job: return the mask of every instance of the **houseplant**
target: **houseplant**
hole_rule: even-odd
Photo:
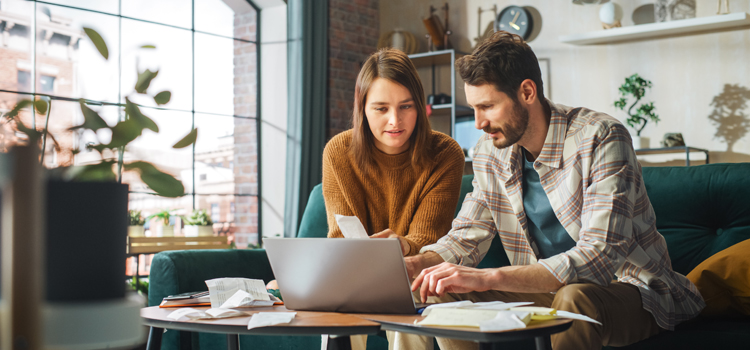
[[[171,212],[168,210],[163,210],[149,216],[145,219],[150,220],[157,217],[157,222],[161,221],[162,225],[156,227],[155,233],[157,237],[170,237],[174,236],[174,227],[170,224],[170,220],[172,216]]]
[[[128,235],[132,237],[140,237],[144,236],[145,229],[144,228],[145,220],[141,214],[141,211],[129,210],[129,218]]]
[[[646,93],[646,89],[652,87],[651,81],[645,80],[636,73],[625,79],[625,83],[619,87],[620,99],[614,102],[614,106],[621,110],[625,111],[628,115],[626,122],[629,126],[636,130],[636,135],[633,139],[635,149],[642,148],[649,148],[649,138],[641,137],[641,133],[649,121],[656,123],[660,121],[659,116],[654,113],[655,108],[653,102],[646,103],[642,103],[634,110],[635,106],[639,103]],[[634,100],[626,110],[625,109],[631,96]]]
[[[158,133],[158,126],[127,96],[124,104],[115,104],[123,109],[124,117],[113,126],[108,125],[90,105],[87,100],[79,100],[84,122],[70,129],[96,135],[96,142],[86,145],[88,149],[98,152],[100,160],[91,164],[52,169],[47,184],[46,211],[47,215],[46,250],[46,300],[52,302],[75,302],[122,299],[125,291],[122,287],[122,273],[125,269],[125,249],[128,221],[125,215],[128,204],[128,185],[119,183],[122,179],[122,171],[132,171],[138,174],[143,182],[159,195],[169,197],[178,197],[184,194],[182,182],[149,163],[141,161],[125,162],[123,156],[126,146],[141,135],[145,128]],[[46,149],[45,144],[48,138],[59,148],[53,135],[49,134],[46,127],[39,129],[33,122],[27,126],[21,114],[28,108],[34,108],[39,115],[49,119],[53,99],[20,100],[4,117],[20,133],[25,134],[25,143]],[[158,73],[147,70],[137,72],[138,78],[133,93],[149,96],[160,106],[169,102],[172,94],[168,91],[161,91],[152,96],[147,90]],[[100,35],[90,28],[83,28],[103,58],[108,59],[108,48]],[[197,137],[197,128],[172,146],[179,149],[191,145]],[[109,135],[110,139],[101,139],[100,135]],[[73,154],[79,153],[80,149],[72,149]],[[145,50],[154,46],[144,46]]]
[[[213,223],[211,219],[206,210],[195,210],[189,217],[181,216],[182,219],[185,224],[185,236],[189,237],[204,236],[213,236]]]

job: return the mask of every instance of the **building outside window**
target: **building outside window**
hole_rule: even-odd
[[[49,167],[79,165],[99,161],[98,152],[86,150],[86,145],[96,140],[97,135],[68,131],[70,127],[83,121],[77,99],[85,99],[111,126],[124,117],[122,105],[126,97],[140,105],[142,112],[156,122],[160,130],[158,134],[147,131],[124,152],[125,161],[148,161],[180,180],[185,187],[185,195],[178,198],[166,198],[155,195],[135,174],[123,173],[122,181],[130,185],[130,209],[141,210],[146,216],[164,209],[173,210],[175,214],[187,214],[196,209],[210,210],[222,233],[232,236],[238,248],[257,243],[259,236],[258,189],[260,184],[258,161],[258,97],[257,10],[251,2],[244,0],[58,0],[38,1],[0,0],[0,113],[6,113],[21,98],[31,98],[32,94],[48,96],[52,99],[49,118],[25,110],[23,118],[41,130],[48,121],[50,133],[56,136],[60,148],[47,147],[45,165]],[[160,72],[149,88],[151,95],[167,90],[173,94],[170,103],[158,107],[153,100],[133,92],[138,72],[146,69]],[[102,58],[84,32],[83,27],[93,28],[105,39],[109,50],[109,59]],[[4,151],[20,140],[12,124],[3,123],[0,129],[0,150]],[[195,147],[176,149],[170,147],[194,128],[199,129]],[[142,48],[152,44],[156,49]],[[237,213],[230,212],[236,204]],[[214,162],[218,158],[228,161]]]

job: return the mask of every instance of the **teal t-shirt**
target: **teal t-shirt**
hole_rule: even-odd
[[[528,222],[529,233],[536,243],[542,258],[548,258],[568,250],[577,245],[561,224],[555,215],[548,198],[541,184],[539,176],[533,166],[533,162],[528,161],[524,153],[523,188],[523,203]]]

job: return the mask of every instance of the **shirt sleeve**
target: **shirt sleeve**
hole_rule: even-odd
[[[449,231],[455,210],[458,203],[465,159],[463,153],[458,144],[451,140],[450,146],[441,152],[442,156],[434,160],[437,164],[425,186],[426,190],[412,219],[405,237],[409,243],[410,247],[409,255],[416,255],[423,246],[434,243]]]
[[[588,174],[584,173],[582,182],[583,190],[583,203],[581,215],[581,228],[576,246],[566,252],[538,261],[544,266],[562,283],[587,282],[605,286],[609,284],[618,269],[625,263],[633,237],[633,218],[638,186],[641,180],[640,169],[637,162],[629,133],[622,125],[616,124],[608,127],[605,131],[593,136],[590,141],[593,145],[591,155],[583,155],[590,158],[590,162],[582,160],[583,164],[590,163]]]
[[[484,194],[478,187],[477,177],[472,181],[473,192],[467,194],[462,204],[459,214],[453,221],[453,226],[449,233],[434,244],[423,247],[419,253],[432,251],[438,254],[447,262],[467,266],[476,266],[482,259],[488,250],[496,232],[496,227],[491,212],[486,204]]]

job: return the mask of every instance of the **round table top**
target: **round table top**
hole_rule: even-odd
[[[237,309],[245,312],[248,316],[210,320],[195,320],[183,319],[176,321],[166,317],[179,308],[161,308],[154,306],[141,309],[141,317],[145,325],[160,328],[186,331],[229,334],[275,335],[283,334],[290,335],[316,335],[325,334],[338,335],[375,334],[380,331],[380,324],[349,314],[330,312],[320,312],[298,311],[292,322],[288,324],[255,328],[248,331],[247,326],[252,314],[260,312],[290,312],[283,306],[258,307]],[[194,307],[199,310],[206,310],[210,307]]]

